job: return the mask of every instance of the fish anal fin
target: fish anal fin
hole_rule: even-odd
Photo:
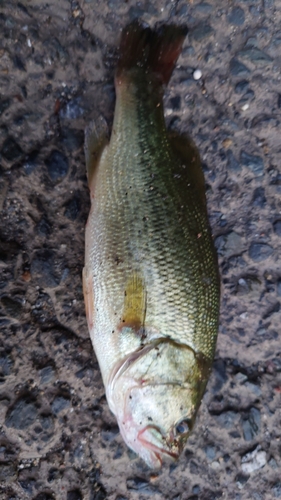
[[[88,126],[85,131],[85,137],[84,148],[86,163],[88,182],[89,187],[92,194],[94,193],[95,181],[95,176],[99,162],[101,156],[103,152],[109,141],[108,138],[108,129],[107,124],[104,118],[101,115],[97,120],[93,120]]]
[[[122,316],[121,321],[119,326],[119,330],[121,330],[125,327],[129,327],[133,329],[135,333],[139,333],[143,331],[144,324],[145,320],[146,308],[146,290],[144,280],[140,274],[135,271],[128,281],[124,293],[124,303]]]
[[[87,273],[87,270],[85,266],[82,273],[83,277],[83,291],[85,304],[86,314],[88,325],[89,330],[90,332],[92,328],[94,323],[94,298],[93,289],[92,276]]]
[[[197,193],[204,205],[206,204],[205,191],[205,180],[201,164],[200,156],[197,148],[195,144],[192,140],[188,135],[184,135],[174,131],[169,131],[169,138],[172,149],[174,153],[181,161],[184,168],[181,173],[185,181],[191,184],[193,188]]]

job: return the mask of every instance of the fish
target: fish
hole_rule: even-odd
[[[165,123],[163,105],[163,94],[174,69],[187,33],[185,25],[163,24],[152,28],[137,19],[125,27],[121,35],[119,57],[115,74],[116,103],[112,128],[110,136],[105,119],[101,117],[90,123],[85,132],[85,155],[91,205],[85,232],[85,263],[83,271],[83,286],[88,326],[91,339],[101,372],[108,404],[116,418],[124,441],[151,468],[160,468],[164,463],[177,460],[192,430],[210,373],[214,356],[218,329],[220,293],[220,283],[217,259],[208,218],[205,191],[205,182],[198,151],[193,141],[187,135],[168,130]]]

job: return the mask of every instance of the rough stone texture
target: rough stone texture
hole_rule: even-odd
[[[190,499],[268,500],[281,497],[280,468],[281,345],[280,332],[281,258],[280,241],[281,200],[280,139],[281,0],[230,1],[224,0],[205,1],[95,0],[31,0],[24,2],[0,0],[0,41],[0,211],[0,423],[0,500],[59,500],[146,499]],[[128,21],[140,16],[149,24],[168,19],[188,25],[191,32],[165,95],[167,123],[172,127],[193,137],[201,153],[206,181],[210,220],[219,251],[222,286],[220,330],[214,367],[193,433],[179,462],[158,472],[150,471],[124,444],[106,402],[100,374],[87,332],[81,282],[84,247],[84,229],[90,204],[85,172],[83,149],[83,130],[88,122],[102,114],[111,124],[114,106],[113,74],[120,30]],[[195,82],[193,75],[195,69],[201,69],[202,78]]]

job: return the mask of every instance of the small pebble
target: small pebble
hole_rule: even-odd
[[[250,474],[256,470],[260,469],[260,468],[264,467],[267,462],[266,457],[266,452],[261,450],[259,451],[257,447],[255,450],[249,453],[248,453],[242,457],[242,462],[241,467],[242,471],[246,474]]]
[[[250,71],[244,64],[237,60],[238,59],[233,58],[230,62],[230,71],[232,75],[236,76],[248,73],[250,73]]]
[[[193,76],[194,80],[198,80],[202,77],[202,73],[200,69],[196,69],[193,74]]]
[[[260,262],[270,257],[273,252],[273,248],[269,245],[265,243],[253,243],[250,245],[249,252],[249,257],[256,262]]]
[[[233,25],[240,26],[244,24],[245,19],[245,15],[243,9],[239,7],[234,7],[228,17],[228,22]]]
[[[263,159],[259,156],[250,154],[245,151],[242,150],[240,156],[240,160],[242,164],[250,169],[257,176],[259,176],[263,174],[264,170],[264,164]]]
[[[62,178],[66,176],[69,168],[68,159],[61,151],[57,150],[53,150],[47,158],[46,157],[45,163],[47,167],[49,175],[51,179],[51,180],[56,181],[62,180]]]
[[[261,421],[261,415],[260,410],[254,407],[252,407],[249,412],[247,418],[242,421],[242,425],[243,433],[245,441],[249,441],[253,440],[260,431]]]
[[[227,138],[228,139],[224,139],[222,143],[223,147],[227,149],[228,148],[233,144],[233,141],[231,139]]]
[[[192,30],[191,35],[192,37],[195,41],[200,42],[205,38],[209,37],[213,32],[214,31],[212,27],[208,24],[202,23],[200,23]]]
[[[220,468],[220,463],[217,461],[213,461],[210,465],[210,467],[214,470],[219,470]]]
[[[252,47],[247,47],[241,50],[239,53],[240,56],[252,61],[256,63],[265,64],[273,61],[272,57],[270,56],[266,53],[259,49],[255,47],[251,46]]]

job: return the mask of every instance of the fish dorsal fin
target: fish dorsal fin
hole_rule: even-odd
[[[95,175],[101,155],[109,141],[108,138],[108,129],[107,124],[104,118],[101,116],[96,120],[92,121],[88,126],[85,131],[85,139],[84,148],[86,163],[88,182],[89,187],[92,194],[94,191]]]
[[[195,144],[189,136],[180,134],[174,131],[171,131],[168,133],[170,142],[172,149],[177,157],[181,160],[182,164],[186,167],[184,175],[185,180],[191,184],[193,188],[197,193],[201,201],[206,206],[205,189],[205,180],[203,172],[201,165],[200,155]]]
[[[133,272],[132,276],[128,279],[126,287],[124,294],[124,303],[123,312],[120,325],[120,330],[124,327],[131,327],[137,334],[141,331],[144,326],[146,310],[146,290],[144,280],[142,276],[137,272]]]

